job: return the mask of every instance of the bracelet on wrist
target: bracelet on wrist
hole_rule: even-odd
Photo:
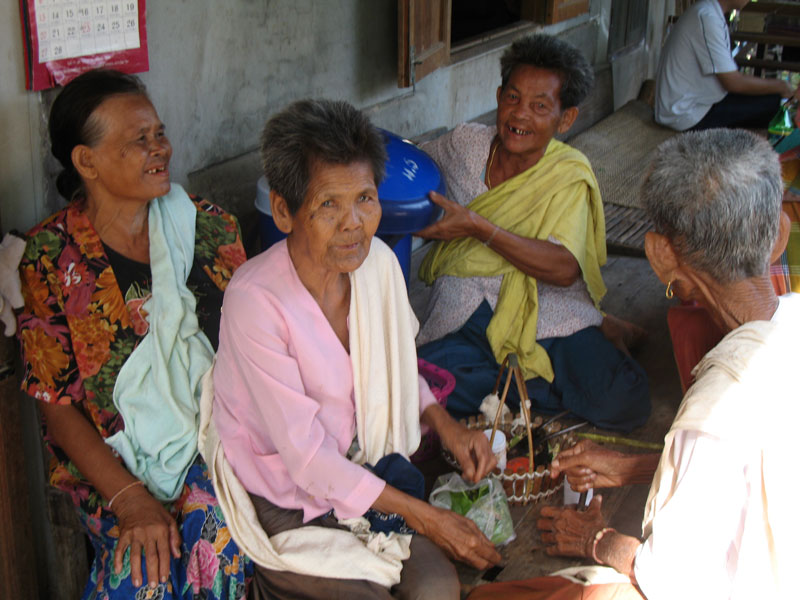
[[[489,237],[483,244],[484,245],[488,247],[500,229],[498,225],[495,225],[493,230]]]
[[[591,557],[594,561],[600,565],[606,564],[598,558],[596,553],[596,549],[598,544],[605,534],[612,531],[616,531],[608,526],[597,531],[595,535],[592,543],[591,552]]]
[[[124,486],[114,494],[108,503],[108,508],[111,509],[114,501],[122,494],[126,491],[138,485],[145,485],[141,480],[137,480]]]

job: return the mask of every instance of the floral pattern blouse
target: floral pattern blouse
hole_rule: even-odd
[[[26,249],[20,267],[25,309],[18,319],[18,334],[22,347],[24,370],[22,389],[29,395],[44,402],[76,405],[104,439],[124,428],[124,423],[113,402],[112,393],[120,368],[147,332],[148,324],[142,306],[149,296],[149,282],[123,276],[122,256],[106,249],[81,207],[73,203],[29,231]],[[194,264],[187,285],[197,298],[198,317],[212,344],[216,346],[221,295],[236,268],[246,260],[237,223],[234,217],[208,201],[192,198],[197,208]],[[95,514],[106,502],[45,432],[45,441],[51,453],[50,484],[69,493],[77,506],[88,514]],[[120,289],[118,275],[127,280],[127,289]]]

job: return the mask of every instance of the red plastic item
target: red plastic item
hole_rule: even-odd
[[[447,398],[455,387],[455,378],[450,372],[418,357],[418,366],[419,374],[425,378],[434,396],[442,407],[446,409]],[[429,431],[422,436],[418,450],[411,458],[412,462],[422,462],[438,456],[440,449],[440,441],[435,432]]]
[[[507,462],[506,469],[513,473],[523,474],[528,472],[529,466],[529,458],[524,456],[520,456],[512,459]]]

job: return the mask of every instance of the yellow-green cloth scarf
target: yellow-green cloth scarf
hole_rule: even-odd
[[[551,140],[545,153],[536,165],[474,199],[467,207],[500,227],[523,237],[545,240],[550,236],[555,237],[571,252],[578,262],[589,292],[596,306],[606,291],[599,268],[606,261],[605,224],[602,203],[597,182],[586,157],[580,152],[556,140]],[[462,277],[504,275],[494,315],[487,329],[487,337],[498,363],[511,351],[518,355],[526,379],[540,376],[552,382],[553,370],[547,353],[536,341],[538,310],[537,279],[526,275],[501,256],[474,238],[461,238],[446,242],[440,241],[431,249],[420,267],[419,278],[429,284],[442,275]]]

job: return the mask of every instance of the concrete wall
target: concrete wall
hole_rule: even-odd
[[[26,228],[47,214],[36,209],[34,198],[43,198],[42,181],[42,165],[40,131],[40,95],[24,91],[25,81],[19,11],[19,2],[7,2],[0,5],[0,102],[0,133],[2,140],[0,147],[0,226],[4,232],[12,228]]]

